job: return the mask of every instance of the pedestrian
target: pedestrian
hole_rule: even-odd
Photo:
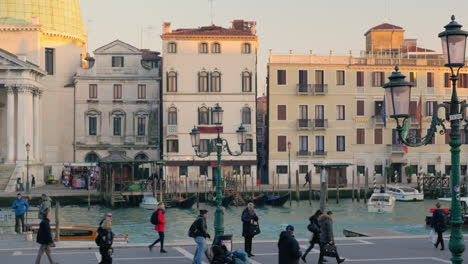
[[[159,201],[157,210],[153,213],[157,214],[155,216],[157,220],[155,227],[155,231],[157,231],[160,237],[156,240],[150,245],[149,246],[149,247],[150,252],[156,243],[160,242],[161,245],[160,252],[161,253],[166,253],[168,252],[164,250],[164,243],[165,233],[164,235],[165,229],[165,206],[164,202],[160,202]]]
[[[385,189],[384,185],[380,185],[380,193],[385,193]]]
[[[315,244],[318,244],[320,247],[320,227],[318,221],[319,217],[323,214],[321,210],[317,210],[314,215],[309,218],[310,223],[308,226],[308,230],[312,233],[311,238],[309,242],[310,244],[304,254],[301,258],[305,263],[306,261],[306,257],[311,250],[313,249]]]
[[[100,235],[99,251],[101,255],[101,262],[98,263],[100,264],[111,264],[112,262],[112,255],[113,251],[112,246],[113,242],[114,234],[112,231],[112,221],[111,219],[107,219],[103,221],[101,228],[98,234],[99,237]]]
[[[51,247],[55,247],[55,244],[52,238],[51,230],[50,225],[50,213],[43,217],[38,230],[36,242],[40,244],[40,246],[37,257],[36,258],[35,264],[39,264],[41,263],[41,259],[43,254],[46,253],[50,263],[57,264],[59,263],[53,261],[50,249]]]
[[[310,176],[308,171],[305,176],[305,182],[303,186],[304,187],[308,184],[310,184]]]
[[[288,225],[285,231],[280,232],[280,237],[278,242],[279,256],[279,263],[284,264],[298,264],[302,253],[299,246],[298,242],[295,238],[294,233],[294,228],[292,225]]]
[[[434,230],[437,234],[437,240],[435,244],[434,245],[437,249],[439,244],[440,242],[441,247],[440,251],[445,249],[444,245],[443,234],[443,232],[447,230],[446,219],[446,215],[445,210],[441,209],[441,205],[438,201],[436,204],[436,208],[438,208],[433,212],[432,219],[432,226]]]
[[[13,209],[15,209],[15,232],[19,234],[23,232],[25,232],[24,219],[24,215],[29,209],[29,204],[26,200],[22,198],[21,193],[17,193],[17,199],[15,199],[11,207]],[[21,227],[20,224],[20,220],[21,222]]]
[[[203,253],[205,252],[206,247],[206,243],[205,239],[207,238],[211,240],[211,238],[207,231],[207,227],[206,220],[208,216],[208,211],[204,209],[200,210],[200,214],[192,224],[189,230],[189,236],[193,238],[197,245],[196,252],[194,256],[193,263],[198,264],[202,264]]]
[[[252,203],[248,203],[248,207],[243,210],[241,218],[243,224],[242,229],[242,235],[245,239],[244,248],[245,246],[245,252],[247,253],[248,257],[253,257],[252,250],[252,241],[253,237],[257,234],[256,227],[258,230],[258,217],[255,212],[254,209],[254,204]],[[257,222],[256,224],[254,223]]]
[[[32,173],[32,176],[31,187],[34,188],[36,183],[36,180],[34,175]]]
[[[41,196],[41,204],[37,207],[39,208],[38,217],[39,219],[43,219],[45,215],[46,215],[50,212],[51,204],[52,201],[50,197],[46,196],[48,195],[44,193]]]
[[[334,246],[335,254],[334,253],[337,263],[341,263],[345,261],[345,259],[344,258],[340,258],[335,246],[333,232],[333,215],[332,211],[328,211],[327,214],[323,214],[319,217],[318,221],[320,228],[320,252],[319,259],[318,263],[320,264],[324,262],[324,259],[325,247]]]

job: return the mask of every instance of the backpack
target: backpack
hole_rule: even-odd
[[[156,225],[160,224],[159,223],[158,214],[159,209],[157,210],[151,215],[151,220],[150,218],[151,224]]]
[[[102,227],[100,227],[102,226],[98,227],[97,231],[97,235],[95,239],[95,242],[97,246],[101,246],[103,242],[102,235]]]
[[[189,229],[188,232],[188,236],[194,238],[196,237],[197,225],[198,217],[192,224]]]

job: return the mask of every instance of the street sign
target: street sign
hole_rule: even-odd
[[[450,115],[449,117],[450,121],[455,120],[461,120],[462,118],[462,114],[457,114],[453,115]]]

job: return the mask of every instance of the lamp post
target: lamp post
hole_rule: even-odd
[[[26,167],[27,171],[26,176],[27,174],[26,190],[26,192],[28,195],[30,191],[29,178],[29,160],[30,144],[28,143],[26,144],[27,160]]]
[[[405,76],[400,73],[397,65],[389,78],[389,82],[383,85],[387,102],[387,113],[390,113],[390,117],[396,119],[398,135],[403,144],[413,147],[417,147],[425,145],[432,141],[435,133],[445,134],[446,131],[444,121],[450,122],[450,143],[449,141],[451,156],[451,193],[452,197],[451,206],[451,233],[449,247],[452,254],[451,262],[455,264],[459,264],[463,263],[464,242],[461,227],[463,223],[462,219],[460,201],[460,147],[461,143],[460,138],[460,121],[465,110],[468,105],[464,102],[460,102],[457,95],[457,84],[459,71],[464,66],[465,62],[466,39],[468,35],[468,32],[461,30],[462,25],[457,23],[453,15],[449,24],[445,26],[445,31],[439,34],[440,39],[441,38],[445,64],[451,70],[452,94],[450,102],[437,105],[433,113],[431,125],[426,136],[422,137],[415,135],[407,136],[403,134],[403,126],[409,116],[409,104],[410,100],[412,83],[404,81]],[[439,118],[438,111],[443,108],[445,112],[444,118]],[[468,129],[468,122],[465,118],[465,123],[464,130]],[[441,130],[436,130],[439,125]]]
[[[222,189],[223,185],[221,165],[221,159],[223,150],[227,151],[230,156],[240,156],[243,152],[246,141],[246,136],[247,132],[242,123],[236,132],[239,146],[240,144],[240,152],[232,152],[229,147],[228,141],[225,139],[220,137],[220,131],[222,127],[223,110],[217,103],[212,112],[212,120],[217,129],[217,137],[214,141],[214,144],[210,142],[208,148],[205,152],[200,151],[200,132],[196,126],[192,130],[190,133],[192,146],[194,149],[196,155],[201,158],[209,157],[212,152],[216,152],[217,156],[217,169],[216,192],[216,208],[214,224],[215,236],[215,242],[217,237],[224,234],[224,226],[222,206]]]

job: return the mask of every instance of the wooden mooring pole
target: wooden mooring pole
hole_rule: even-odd
[[[56,205],[55,219],[56,225],[56,234],[55,241],[60,241],[60,202],[58,201],[57,200]]]
[[[360,202],[361,191],[360,180],[361,177],[358,171],[357,173],[356,171],[357,175],[357,202]],[[353,170],[355,171],[355,169]]]
[[[296,201],[299,201],[300,199],[299,184],[299,172],[300,171],[296,170]]]
[[[327,177],[326,172],[324,168],[321,168],[320,183],[320,208],[322,212],[326,212],[326,205],[328,188]]]
[[[311,182],[312,180],[312,176],[311,171],[308,171],[309,175],[309,181],[308,185],[309,191],[309,205],[312,206],[312,190],[311,186],[312,186]]]
[[[353,169],[352,176],[352,200],[354,203],[355,197],[355,172]]]

